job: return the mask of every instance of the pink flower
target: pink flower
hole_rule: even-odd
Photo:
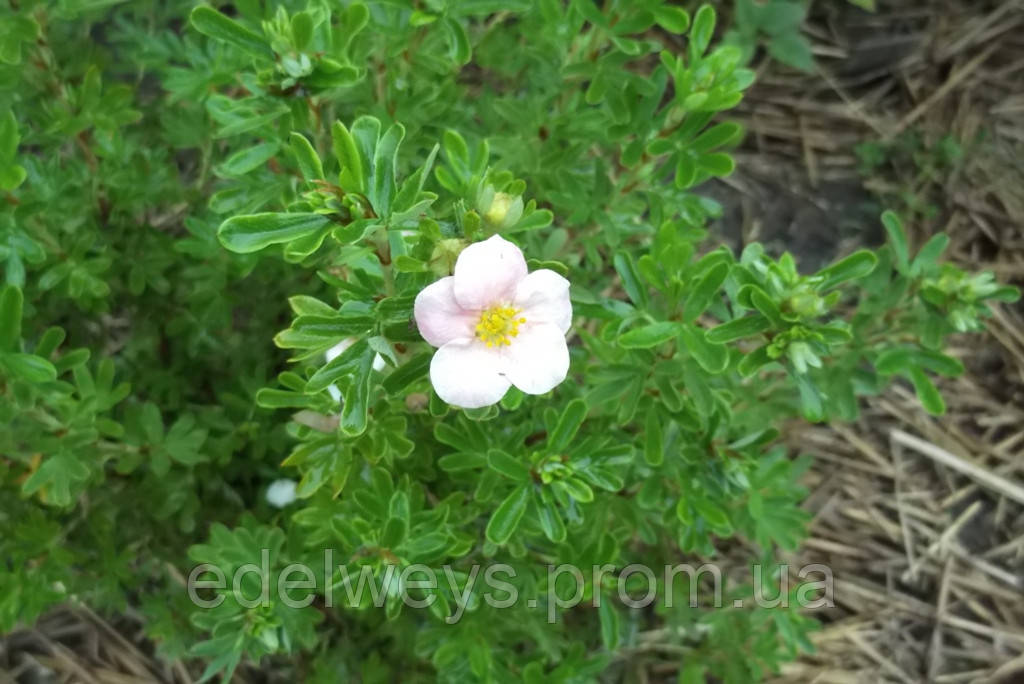
[[[569,281],[552,271],[544,269],[529,273],[521,249],[496,235],[485,241],[470,245],[458,256],[453,276],[445,277],[421,291],[416,298],[414,312],[419,331],[425,340],[438,349],[431,362],[430,376],[435,392],[447,403],[464,408],[479,408],[497,403],[512,384],[527,394],[542,394],[549,391],[565,379],[569,366],[569,356],[565,336],[571,324],[572,310],[569,295]]]

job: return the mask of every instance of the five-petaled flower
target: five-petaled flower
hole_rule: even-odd
[[[514,244],[496,235],[487,240],[470,245],[458,256],[453,276],[445,277],[422,290],[416,298],[414,312],[419,331],[426,341],[438,348],[430,364],[430,380],[439,397],[448,403],[463,408],[479,408],[498,403],[512,384],[527,394],[544,394],[565,379],[569,366],[569,355],[565,337],[571,323],[572,311],[567,280],[553,271],[544,269],[529,273],[523,254]]]

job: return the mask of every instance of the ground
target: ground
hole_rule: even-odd
[[[817,1],[808,32],[814,36],[820,70],[802,77],[770,65],[743,105],[751,157],[739,160],[740,173],[728,180],[726,234],[755,236],[813,260],[816,251],[824,261],[861,243],[874,244],[882,239],[874,217],[881,206],[898,210],[907,218],[921,244],[932,232],[945,231],[952,237],[951,258],[973,270],[989,269],[1019,286],[1024,275],[1024,89],[1024,4],[1017,2],[884,2],[875,16],[830,2]],[[898,387],[868,406],[857,424],[822,427],[797,426],[787,436],[793,447],[817,456],[806,483],[813,492],[805,504],[814,517],[809,540],[791,564],[824,563],[834,569],[836,606],[814,640],[819,651],[785,668],[778,682],[1024,682],[1024,490],[1020,486],[1024,449],[1024,335],[1020,306],[997,309],[983,339],[960,340],[955,352],[969,372],[942,387],[950,407],[946,417],[932,419],[920,409],[908,388]]]

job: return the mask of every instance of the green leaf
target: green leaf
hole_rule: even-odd
[[[204,6],[194,8],[190,16],[190,22],[199,32],[211,38],[231,45],[243,51],[252,56],[269,60],[274,58],[274,53],[263,37],[256,34],[212,7]]]
[[[238,177],[246,174],[264,164],[275,155],[279,148],[279,143],[275,141],[260,144],[241,150],[230,157],[216,169],[221,176],[232,177]]]
[[[57,369],[59,374],[71,369],[84,365],[89,359],[91,354],[88,348],[80,348],[63,354],[54,364]]]
[[[619,617],[612,601],[605,597],[599,604],[598,608],[602,642],[605,649],[609,651],[614,651],[619,644],[620,637],[619,630]],[[600,591],[599,587],[594,587],[595,592]]]
[[[408,522],[404,519],[392,517],[388,519],[382,531],[379,543],[381,547],[390,549],[400,545],[405,538],[408,530]]]
[[[613,263],[622,281],[623,287],[629,297],[638,308],[646,308],[648,301],[648,294],[646,288],[641,281],[632,258],[627,252],[619,251],[614,256]]]
[[[935,373],[949,377],[956,377],[964,373],[964,366],[960,361],[939,352],[927,349],[896,348],[888,350],[879,355],[874,364],[879,373],[884,375],[903,374],[908,374],[912,368],[920,367]]]
[[[396,184],[395,173],[398,150],[405,134],[405,128],[400,124],[396,123],[389,127],[377,144],[373,155],[372,178],[372,186],[369,191],[369,199],[378,216],[383,217],[390,216],[391,204],[396,192]]]
[[[279,348],[286,349],[325,350],[345,338],[365,334],[373,325],[374,321],[372,317],[362,314],[335,314],[328,316],[299,316],[292,322],[292,327],[275,335],[274,342]]]
[[[749,294],[751,302],[754,306],[769,322],[774,328],[781,328],[785,326],[785,322],[782,317],[781,311],[775,301],[759,287],[753,285],[751,286],[744,286],[752,288]]]
[[[433,356],[433,352],[424,352],[407,361],[385,378],[381,384],[385,391],[390,394],[397,394],[411,384],[427,374]]]
[[[719,177],[725,177],[731,175],[735,169],[735,161],[731,155],[724,153],[713,153],[703,155],[698,158],[697,164],[700,169],[711,175]]]
[[[241,649],[241,639],[239,635],[230,633],[201,642],[191,649],[190,655],[208,658],[208,663],[201,676],[199,682],[211,681],[216,674],[221,673],[222,681],[230,681],[244,653]]]
[[[678,156],[675,171],[674,182],[677,188],[686,189],[694,185],[697,179],[697,167],[696,162],[692,156],[685,152],[681,152]]]
[[[705,674],[707,666],[693,660],[689,660],[684,666],[678,677],[678,684],[705,684],[707,680]]]
[[[1019,289],[1014,286],[1001,286],[985,298],[1008,303],[1016,303],[1020,298],[1021,294]]]
[[[344,377],[351,375],[358,370],[363,356],[370,355],[372,359],[371,349],[365,338],[357,341],[332,360],[315,372],[308,380],[305,388],[308,393],[316,393],[324,390],[329,386],[336,383]]]
[[[471,58],[471,50],[469,37],[464,26],[456,20],[446,15],[441,21],[441,25],[445,33],[449,46],[449,55],[454,62],[459,65],[467,64]]]
[[[737,142],[742,138],[744,131],[743,127],[737,123],[729,122],[725,122],[716,125],[702,133],[691,145],[692,149],[697,152],[703,154],[720,147],[726,146]]]
[[[553,221],[554,215],[550,210],[544,209],[530,211],[528,210],[516,224],[502,231],[505,234],[510,234],[541,229],[550,226]],[[530,205],[534,204],[534,200],[530,200]]]
[[[708,331],[706,335],[707,340],[712,343],[725,343],[754,336],[771,329],[772,325],[768,319],[761,315],[754,315],[741,317],[715,327]]]
[[[535,499],[537,506],[538,519],[542,530],[547,538],[556,543],[564,542],[567,536],[566,527],[559,513],[552,503]]]
[[[312,39],[314,28],[314,22],[310,13],[305,11],[300,11],[293,15],[291,19],[291,29],[295,47],[300,51],[304,51]]]
[[[580,479],[570,477],[563,479],[554,481],[553,486],[563,489],[569,496],[578,502],[583,503],[588,503],[593,501],[594,495],[592,488]]]
[[[305,315],[332,316],[337,314],[336,308],[314,297],[306,295],[295,295],[288,298],[289,305],[295,314],[301,316]]]
[[[762,7],[759,28],[771,35],[794,32],[798,30],[806,15],[807,9],[801,2],[780,0],[774,0]]]
[[[345,338],[366,332],[373,325],[373,318],[361,313],[335,312],[328,316],[318,315],[302,315],[295,318],[290,329],[295,332],[319,340],[328,339],[334,344]]]
[[[381,122],[377,117],[365,115],[356,119],[353,123],[351,133],[363,165],[362,171],[368,199],[374,190],[373,180],[376,149],[381,137]]]
[[[587,403],[577,397],[568,403],[560,416],[554,429],[548,437],[548,447],[551,452],[557,454],[567,448],[578,431],[584,420],[588,411]]]
[[[719,291],[729,272],[730,268],[727,263],[722,262],[709,269],[697,283],[692,285],[684,304],[682,320],[686,323],[693,323],[705,311]]]
[[[898,215],[891,211],[885,211],[881,216],[882,222],[888,234],[893,251],[897,261],[897,270],[905,274],[909,269],[909,254],[908,239],[901,220]]]
[[[794,379],[798,387],[802,414],[808,421],[815,422],[819,422],[825,418],[823,403],[823,399],[817,386],[810,380],[806,374],[796,374]]]
[[[12,191],[21,185],[27,177],[27,173],[23,166],[15,164],[8,164],[5,166],[0,166],[0,190]],[[9,276],[8,281],[13,281]]]
[[[407,212],[416,207],[423,208],[421,195],[424,184],[432,168],[440,146],[435,143],[423,165],[421,166],[403,182],[393,203],[393,212]]]
[[[475,453],[452,453],[441,457],[438,461],[438,465],[444,470],[448,472],[459,472],[483,467],[486,463],[485,457]]]
[[[949,237],[941,232],[932,236],[919,251],[911,264],[910,269],[911,275],[919,275],[925,273],[936,264],[938,260],[949,244]]]
[[[572,8],[579,12],[583,18],[597,26],[606,27],[610,26],[608,20],[595,3],[594,0],[574,0],[570,4]]]
[[[663,5],[656,8],[654,12],[655,21],[660,26],[671,33],[680,34],[684,33],[690,25],[690,17],[684,8],[668,5]]]
[[[0,19],[0,62],[12,65],[20,64],[22,57],[21,44],[34,42],[40,36],[40,28],[38,23],[32,18],[23,14],[19,15],[9,10],[8,15]],[[12,11],[17,6],[13,4]],[[0,164],[0,169],[4,168]]]
[[[310,235],[289,242],[284,246],[283,256],[286,262],[291,263],[298,263],[304,260],[305,258],[319,250],[329,233],[331,233],[330,229],[325,228]]]
[[[364,341],[360,341],[366,346],[358,360],[353,377],[344,391],[340,425],[342,433],[351,437],[361,435],[366,429],[368,421],[372,374],[372,364],[376,353]],[[352,347],[359,347],[358,343]]]
[[[904,348],[893,349],[887,350],[878,356],[874,363],[876,369],[883,375],[891,375],[904,372],[911,366],[915,364],[913,350]]]
[[[382,322],[389,323],[398,322],[407,324],[413,316],[414,306],[416,295],[402,295],[404,296],[387,297],[380,300],[376,306],[376,314]]]
[[[159,408],[151,402],[147,402],[141,406],[140,420],[140,424],[147,440],[151,444],[158,444],[162,442],[164,437],[164,422]]]
[[[493,543],[499,545],[505,544],[516,530],[524,514],[531,496],[531,484],[527,483],[519,486],[507,496],[495,511],[488,522],[485,533],[488,540]]]
[[[689,51],[691,60],[695,61],[702,56],[709,46],[714,31],[716,20],[715,10],[709,5],[702,5],[695,14],[689,36]]]
[[[514,457],[503,451],[496,449],[488,449],[487,462],[489,467],[505,477],[518,482],[526,482],[530,480],[529,467],[523,461]]]
[[[270,245],[284,243],[311,235],[330,223],[330,218],[321,214],[307,213],[263,213],[231,217],[223,222],[218,230],[218,238],[225,248],[238,253],[249,253],[257,251]]]
[[[694,522],[693,515],[690,507],[691,505],[687,497],[680,497],[677,501],[675,508],[676,518],[687,527],[692,527]]]
[[[946,410],[946,405],[939,391],[920,367],[912,366],[907,369],[907,373],[914,387],[916,395],[924,408],[931,414],[937,416],[945,414]]]
[[[795,31],[791,31],[772,36],[767,45],[768,53],[774,58],[787,65],[806,72],[812,72],[814,68],[814,63],[812,47],[807,38]]]
[[[723,345],[710,342],[706,339],[702,330],[692,325],[686,325],[680,327],[680,333],[683,343],[700,366],[709,373],[715,374],[723,372],[728,364],[728,349]]]
[[[819,291],[825,291],[847,281],[862,278],[870,274],[877,264],[877,257],[870,250],[860,250],[819,271],[816,275],[825,279],[819,286]]]
[[[662,465],[664,458],[664,448],[662,418],[657,410],[652,408],[647,411],[644,434],[645,441],[644,450],[645,461],[650,465],[656,467]]]
[[[0,362],[13,374],[29,382],[40,383],[51,381],[57,378],[56,368],[49,361],[33,354],[19,353],[7,353],[0,356]]]
[[[742,376],[747,377],[752,375],[763,366],[774,361],[767,353],[767,345],[766,345],[746,354],[742,357],[737,365],[737,370]]]
[[[921,349],[916,352],[916,360],[922,367],[934,373],[948,377],[957,377],[963,374],[965,369],[962,363],[958,360],[934,350],[926,349]]]
[[[464,138],[456,131],[448,128],[443,134],[442,139],[443,146],[446,158],[450,164],[454,167],[460,178],[464,178],[470,174],[470,160],[468,147]]]
[[[433,532],[422,536],[418,535],[412,538],[407,538],[403,546],[403,553],[415,559],[422,559],[434,557],[449,547],[449,537],[443,533],[437,532]]]
[[[321,180],[325,179],[322,163],[317,153],[307,138],[298,132],[292,132],[290,138],[292,151],[294,155],[305,180],[309,182],[316,180]]]
[[[0,163],[12,163],[16,154],[20,136],[17,119],[11,109],[7,109],[0,117]]]
[[[729,518],[725,510],[717,504],[705,498],[694,498],[691,503],[698,513],[713,527],[723,528],[730,525]]]
[[[54,326],[47,329],[39,339],[34,350],[35,355],[45,358],[49,358],[54,351],[63,343],[66,337],[65,331],[61,327]],[[2,294],[0,294],[0,311],[3,309]],[[3,351],[3,343],[0,341],[0,351]],[[0,322],[4,316],[0,313]],[[5,330],[1,326],[0,330]],[[5,325],[1,322],[0,326]]]
[[[332,127],[332,139],[334,154],[340,165],[339,183],[342,188],[349,191],[363,193],[367,192],[363,172],[363,161],[352,136],[341,121],[335,121]]]
[[[45,458],[39,468],[22,484],[22,491],[27,495],[31,495],[45,487],[45,501],[58,506],[66,506],[72,502],[72,488],[77,489],[88,480],[90,473],[89,468],[75,455],[67,451]]]
[[[21,332],[23,297],[21,290],[13,285],[6,285],[0,292],[0,351],[14,351],[18,349]]]
[[[667,321],[661,321],[628,331],[618,338],[618,345],[626,349],[640,349],[651,348],[673,339],[678,335],[680,327],[678,323]]]
[[[347,224],[338,224],[330,231],[333,238],[343,245],[347,245],[359,242],[381,227],[382,225],[378,219],[369,218],[371,219],[360,219],[354,220]]]

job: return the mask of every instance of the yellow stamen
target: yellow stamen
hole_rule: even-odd
[[[475,328],[477,336],[490,348],[511,345],[511,339],[518,336],[520,325],[526,322],[525,318],[517,316],[521,312],[509,306],[503,305],[496,305],[482,312],[480,319]]]

